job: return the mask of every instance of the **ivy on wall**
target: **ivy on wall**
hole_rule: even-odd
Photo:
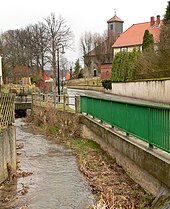
[[[133,74],[135,66],[135,63],[137,59],[139,52],[135,50],[132,52],[120,52],[116,54],[114,60],[113,59],[112,72],[112,81],[115,82],[122,82],[133,79]]]

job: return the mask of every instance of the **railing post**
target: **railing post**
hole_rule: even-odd
[[[64,94],[63,97],[63,111],[66,111],[66,104],[67,100],[66,99],[66,94]]]
[[[31,106],[31,117],[33,114],[33,107],[34,103],[33,105],[34,101],[34,94],[32,92],[31,99],[31,103],[32,101]]]
[[[66,94],[66,110],[68,110],[69,106],[69,95]]]
[[[149,143],[149,148],[153,149],[151,148],[153,148],[153,144]]]
[[[80,96],[75,96],[75,112],[78,113],[80,112]]]

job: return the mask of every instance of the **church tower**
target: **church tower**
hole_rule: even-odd
[[[124,21],[123,21],[118,17],[116,15],[116,11],[115,14],[112,18],[107,21],[108,25],[108,36],[110,36],[110,35],[114,37],[116,40],[119,36],[123,31],[123,25]]]

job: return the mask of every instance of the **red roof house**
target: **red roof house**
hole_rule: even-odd
[[[123,51],[133,51],[134,48],[139,48],[137,49],[142,50],[142,46],[143,38],[145,31],[145,30],[149,30],[150,33],[153,34],[155,44],[156,43],[159,41],[160,28],[160,24],[161,26],[162,22],[159,15],[157,15],[157,17],[156,22],[154,17],[151,17],[150,22],[146,22],[135,24],[134,24],[120,35],[113,45],[114,55],[118,52]]]

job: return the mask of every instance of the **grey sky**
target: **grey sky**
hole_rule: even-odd
[[[167,6],[167,0],[145,0],[141,1],[137,0],[84,0],[86,1],[78,0],[50,0],[46,1],[40,0],[1,0],[0,3],[1,12],[0,13],[0,31],[4,32],[5,31],[11,29],[15,29],[19,28],[24,27],[30,24],[34,24],[39,21],[43,21],[43,18],[49,16],[51,12],[55,13],[57,17],[60,15],[66,20],[68,25],[74,33],[75,37],[75,52],[67,52],[66,55],[69,61],[74,61],[80,56],[79,49],[79,39],[82,34],[86,31],[97,32],[101,34],[107,29],[107,20],[114,16],[114,9],[116,9],[116,15],[124,21],[124,31],[133,24],[136,23],[145,22],[149,21],[151,16],[161,15],[162,19],[164,14]]]

